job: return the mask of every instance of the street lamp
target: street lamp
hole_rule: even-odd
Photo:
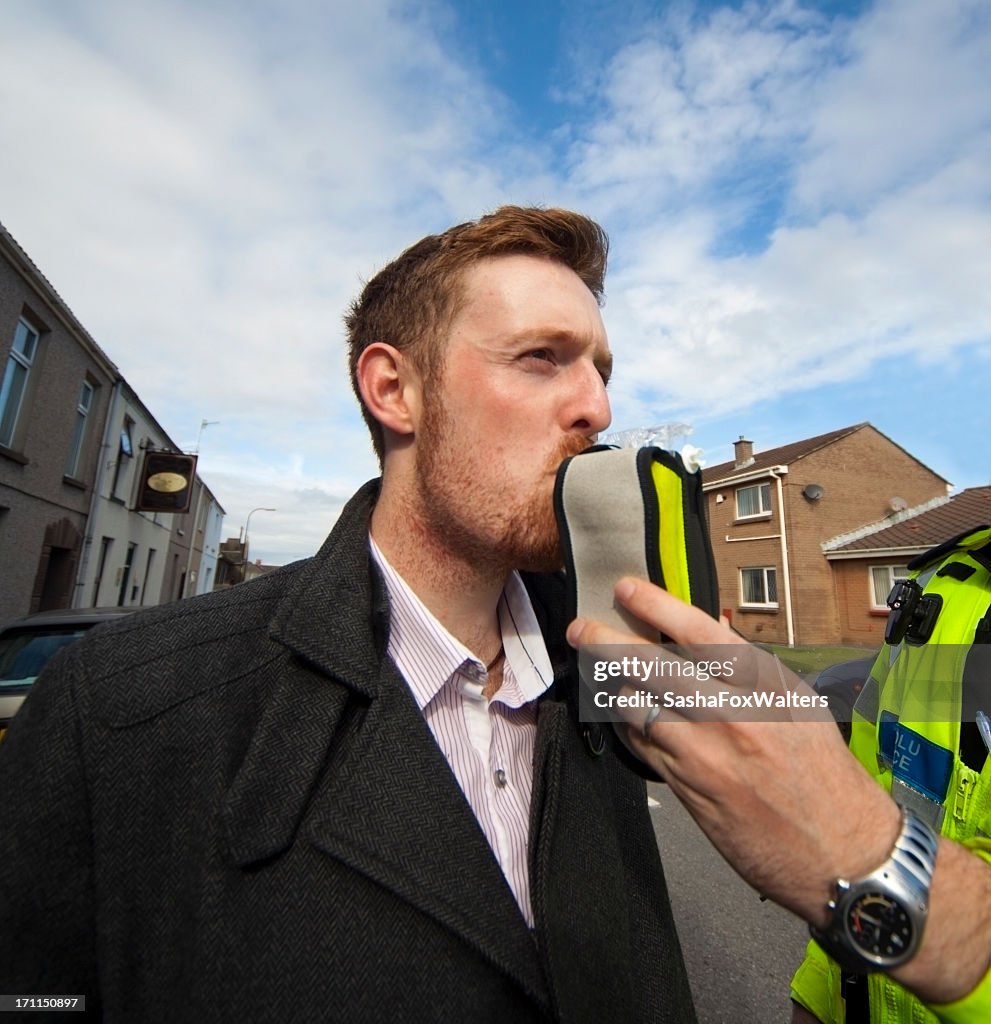
[[[243,532],[242,551],[242,583],[245,577],[248,551],[248,533],[250,524],[250,520],[253,514],[258,511],[263,511],[274,512],[279,511],[275,508],[261,507],[256,507],[249,512],[246,521]]]

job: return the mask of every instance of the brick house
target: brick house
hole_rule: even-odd
[[[978,526],[991,524],[991,485],[967,489],[950,498],[940,498],[826,542],[822,548],[833,572],[841,618],[841,634],[845,641],[875,645],[881,644],[888,612],[886,598],[895,579],[906,576],[908,562],[933,547]]]
[[[827,559],[822,546],[831,539],[883,521],[896,513],[947,497],[949,483],[867,422],[755,454],[753,443],[741,437],[735,444],[735,460],[703,470],[703,484],[720,588],[720,607],[741,634],[755,640],[796,645],[815,645],[863,641],[861,633],[847,631],[846,624],[856,616],[841,607],[832,561]]]

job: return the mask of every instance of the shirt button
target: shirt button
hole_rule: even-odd
[[[501,768],[497,768],[494,774],[496,786],[502,788],[506,786],[507,782],[507,774],[505,770]]]

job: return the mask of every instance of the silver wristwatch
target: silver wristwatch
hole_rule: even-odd
[[[888,971],[908,961],[919,948],[927,916],[930,887],[937,853],[938,839],[934,831],[910,809],[902,808],[902,828],[891,855],[885,863],[865,877],[852,881],[841,879],[836,882],[836,897],[827,904],[832,914],[829,924],[822,930],[810,926],[810,933],[823,949],[847,971],[861,973]]]

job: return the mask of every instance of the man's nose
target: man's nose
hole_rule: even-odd
[[[573,407],[571,429],[586,435],[596,435],[607,428],[611,421],[611,409],[605,383],[597,370],[590,367],[583,375]]]

